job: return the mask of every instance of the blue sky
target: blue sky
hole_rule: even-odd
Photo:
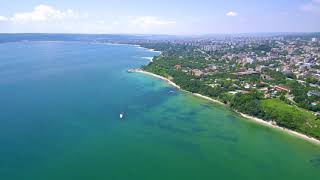
[[[271,32],[311,32],[320,31],[320,0],[269,0],[265,1],[257,0],[161,0],[92,0],[88,1],[70,0],[30,0],[26,1],[16,0],[0,0],[6,2],[0,2],[0,32],[7,33],[31,32],[48,33],[129,33],[152,34],[180,34],[184,35],[193,34],[232,33]]]

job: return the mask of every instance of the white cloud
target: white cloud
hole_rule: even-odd
[[[175,21],[167,20],[163,20],[157,17],[149,16],[142,16],[144,17],[139,17],[133,18],[129,21],[131,24],[145,27],[157,25],[165,25],[176,24],[176,22]]]
[[[162,18],[153,16],[127,16],[111,17],[91,16],[88,19],[88,13],[76,11],[72,9],[61,9],[47,5],[38,5],[29,10],[12,13],[12,16],[0,16],[0,21],[1,25],[6,25],[7,30],[2,27],[1,26],[0,31],[8,31],[8,29],[12,32],[44,32],[53,33],[57,32],[76,33],[148,33],[162,33],[171,32],[174,27],[175,21],[171,19]],[[6,21],[9,23],[1,23]]]
[[[8,18],[4,16],[0,16],[0,22],[4,21],[8,21]]]
[[[226,12],[226,16],[234,17],[239,15],[238,14],[238,13],[233,11],[231,11],[227,13]]]
[[[320,0],[312,0],[312,1],[301,6],[300,8],[302,11],[311,13],[320,15]]]
[[[71,9],[64,10],[64,11],[56,9],[53,7],[46,5],[39,5],[35,7],[34,7],[33,11],[29,12],[19,12],[14,14],[10,19],[12,22],[20,24],[25,24],[31,22],[39,22],[52,21],[73,20],[78,19],[84,17],[88,17],[88,13],[86,13],[82,14]]]

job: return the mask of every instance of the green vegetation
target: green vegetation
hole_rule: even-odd
[[[265,115],[263,110],[262,109],[261,105],[261,101],[260,101],[262,97],[260,93],[255,92],[253,93],[247,94],[243,94],[239,93],[235,95],[233,99],[231,101],[230,106],[234,109],[243,113],[244,113],[261,118],[263,118]]]
[[[316,138],[320,139],[320,120],[310,111],[320,111],[320,105],[310,105],[314,102],[320,101],[320,98],[315,96],[307,96],[308,92],[315,89],[297,82],[295,78],[284,74],[271,68],[264,69],[258,73],[240,75],[236,72],[242,72],[242,69],[252,69],[263,64],[256,63],[248,64],[244,67],[234,62],[222,59],[223,53],[215,53],[211,56],[201,51],[189,46],[164,44],[143,45],[143,46],[162,51],[162,54],[154,58],[153,62],[142,68],[146,71],[169,78],[183,89],[193,93],[198,93],[219,100],[227,105],[234,110],[269,121],[276,122],[279,126],[294,130]],[[256,51],[270,51],[270,47],[266,46],[259,46],[254,49]],[[292,90],[278,91],[273,86],[282,85]],[[278,66],[278,62],[272,61],[271,67]],[[308,83],[313,81],[313,79],[308,79]],[[239,48],[232,51],[241,51]]]
[[[320,133],[319,129],[320,125],[320,121],[310,112],[308,112],[300,108],[288,105],[280,100],[276,99],[269,99],[267,100],[262,100],[261,103],[261,107],[264,112],[265,112],[265,116],[264,118],[268,120],[274,120],[280,126],[288,128],[317,138],[320,138]]]

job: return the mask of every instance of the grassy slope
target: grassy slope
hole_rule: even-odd
[[[261,103],[263,110],[266,112],[270,119],[275,119],[277,123],[281,126],[292,129],[317,138],[319,139],[320,137],[320,120],[317,120],[316,116],[312,114],[314,113],[309,112],[297,107],[291,106],[285,103],[278,99],[271,99],[267,100],[263,100]]]

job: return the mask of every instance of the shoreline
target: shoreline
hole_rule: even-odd
[[[178,89],[181,90],[180,86],[179,86],[173,82],[169,79],[159,75],[145,71],[141,69],[131,69],[127,71],[129,72],[136,73],[140,73],[149,75],[155,77],[164,81]]]
[[[153,58],[155,57],[142,57],[142,59],[145,59],[151,61],[149,62],[153,62]]]
[[[308,136],[302,133],[297,132],[286,128],[281,127],[272,123],[259,118],[248,115],[240,112],[234,111],[235,112],[243,118],[244,118],[251,121],[261,125],[276,129],[286,133],[292,136],[294,136],[301,139],[317,145],[320,145],[320,140]],[[152,76],[157,78],[163,80],[169,84],[180,90],[184,92],[186,92],[192,95],[209,101],[215,103],[226,106],[225,105],[225,104],[220,101],[198,93],[192,93],[188,91],[181,89],[181,87],[176,84],[169,79],[153,73],[145,71],[141,69],[135,69],[131,70],[127,70],[129,71],[127,72],[140,73]]]
[[[235,111],[237,113],[242,117],[246,119],[250,120],[257,123],[258,124],[262,125],[279,130],[288,134],[296,137],[307,141],[314,144],[319,145],[320,145],[320,140],[314,138],[306,135],[305,134],[282,127],[279,126],[267,121],[265,121],[262,119],[255,117],[239,112]]]

